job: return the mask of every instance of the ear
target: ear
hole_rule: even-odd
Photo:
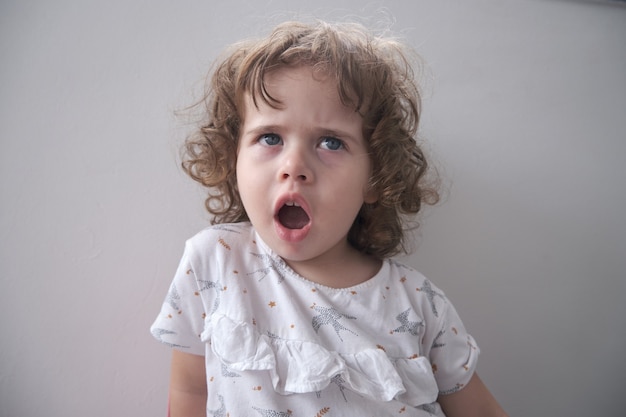
[[[364,203],[371,204],[377,202],[379,198],[378,193],[371,185],[365,190],[364,197]]]

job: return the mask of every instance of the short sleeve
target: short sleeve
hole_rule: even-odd
[[[196,277],[191,260],[191,247],[188,243],[160,311],[150,330],[154,338],[166,345],[191,354],[205,355],[205,343],[200,339],[204,328],[206,313],[201,294],[201,283]]]
[[[472,336],[468,334],[457,312],[448,299],[444,298],[443,308],[440,314],[437,326],[430,341],[430,348],[429,357],[438,386],[440,395],[451,394],[460,390],[468,383],[475,371],[480,350]]]

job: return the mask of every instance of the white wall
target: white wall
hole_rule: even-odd
[[[190,102],[192,93],[219,49],[238,38],[264,31],[291,11],[332,18],[351,13],[370,16],[382,5],[397,19],[394,30],[404,35],[429,62],[431,75],[424,103],[423,129],[449,188],[447,200],[426,215],[416,253],[407,260],[444,288],[483,347],[479,371],[506,409],[516,416],[565,416],[616,415],[626,407],[623,351],[626,340],[626,116],[626,8],[597,2],[545,0],[474,0],[362,1],[192,1],[22,2],[14,0],[0,3],[0,413],[1,417],[158,416],[165,412],[169,351],[149,337],[148,327],[158,310],[181,253],[183,241],[206,224],[201,191],[178,170],[177,151],[182,128],[172,115],[174,109]]]

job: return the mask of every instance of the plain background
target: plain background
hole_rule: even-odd
[[[444,288],[482,348],[479,372],[511,416],[565,416],[618,415],[626,408],[625,386],[626,300],[626,8],[614,3],[548,0],[289,1],[285,0],[177,1],[4,1],[0,3],[0,413],[1,417],[163,416],[165,411],[170,350],[154,341],[147,330],[159,309],[182,251],[184,240],[208,224],[202,203],[205,192],[181,174],[177,150],[187,127],[173,112],[192,102],[214,57],[228,44],[243,37],[265,33],[277,22],[303,15],[335,20],[349,15],[362,16],[374,26],[386,27],[415,47],[428,65],[423,71],[424,99],[422,135],[441,172],[447,192],[441,204],[425,212],[413,255],[404,259]]]

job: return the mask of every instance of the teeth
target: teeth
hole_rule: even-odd
[[[292,206],[299,207],[301,206],[297,203],[292,201],[288,201],[284,204],[287,206]]]

